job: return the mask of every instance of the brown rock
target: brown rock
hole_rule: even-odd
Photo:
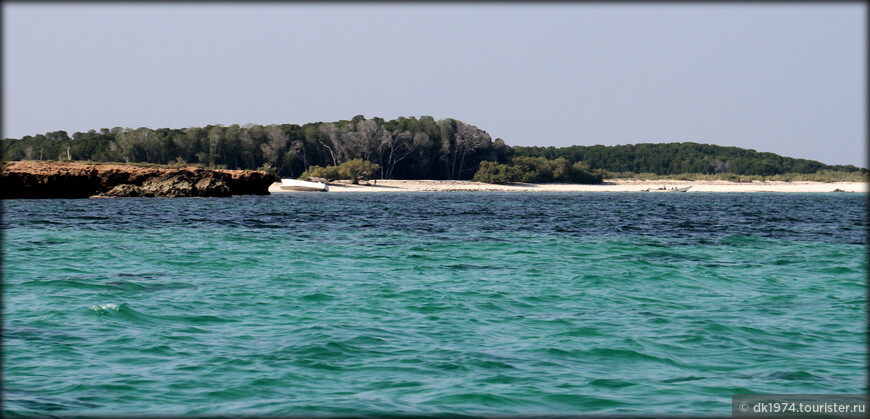
[[[95,196],[106,197],[221,197],[233,195],[268,194],[268,186],[275,181],[275,176],[266,172],[227,170],[210,170],[199,168],[166,169],[162,168],[147,168],[117,164],[91,164],[20,161],[7,164],[0,172],[0,198],[83,198]]]

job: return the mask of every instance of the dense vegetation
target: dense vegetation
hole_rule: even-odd
[[[552,161],[541,157],[514,157],[509,164],[501,164],[487,161],[481,162],[480,168],[472,179],[479,182],[496,183],[526,182],[531,183],[602,183],[604,173],[601,169],[593,172],[585,162],[575,162],[573,165],[563,158],[558,158]]]
[[[642,144],[610,146],[597,145],[593,146],[573,146],[560,148],[550,147],[526,147],[516,146],[511,148],[514,156],[541,157],[548,159],[564,158],[572,163],[580,161],[586,162],[593,169],[603,169],[613,173],[650,173],[658,175],[701,174],[723,174],[768,176],[787,174],[810,174],[825,170],[837,172],[868,172],[851,165],[827,165],[816,161],[783,157],[776,154],[740,148],[687,142],[683,143]]]
[[[124,128],[118,127],[74,133],[71,137],[63,130],[15,139],[3,139],[1,149],[4,160],[66,160],[184,165],[190,164],[219,168],[268,170],[282,177],[315,177],[359,179],[474,179],[486,182],[557,182],[600,183],[602,178],[655,178],[660,176],[693,179],[708,177],[736,180],[757,179],[790,180],[867,180],[867,170],[850,165],[826,165],[816,161],[792,158],[740,148],[692,143],[642,144],[617,146],[509,147],[500,139],[492,140],[489,134],[472,125],[453,119],[436,120],[429,116],[401,118],[389,121],[376,117],[369,119],[359,115],[350,120],[297,124],[209,126],[177,129]]]
[[[336,166],[358,158],[378,165],[377,178],[422,179],[471,179],[482,161],[508,161],[510,150],[501,139],[492,140],[488,133],[464,122],[453,119],[435,120],[430,116],[403,118],[387,121],[377,117],[369,119],[359,115],[352,119],[326,123],[322,122],[304,124],[208,126],[182,129],[116,128],[73,133],[71,139],[64,130],[3,141],[3,160],[84,160],[102,162],[145,162],[162,164],[189,163],[232,169],[267,169],[283,177],[297,177],[313,166]]]
[[[339,179],[346,180],[350,180],[353,184],[357,184],[359,180],[370,180],[380,170],[380,165],[359,159],[354,159],[335,166],[330,165],[323,167],[317,165],[309,167],[306,171],[302,173],[299,179],[304,180],[312,180],[312,178],[321,178],[330,181]]]

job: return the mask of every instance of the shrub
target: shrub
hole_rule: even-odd
[[[516,170],[512,167],[507,165],[489,161],[482,161],[479,169],[474,175],[473,180],[477,182],[500,184],[512,183],[517,180]]]
[[[544,183],[556,182],[561,183],[601,183],[605,174],[604,170],[591,171],[589,165],[584,162],[578,162],[572,165],[567,159],[561,158],[550,160],[540,157],[517,157],[512,160],[510,165],[503,164],[487,161],[481,162],[479,169],[473,179],[478,182],[493,183],[509,183],[513,182]]]
[[[316,165],[312,165],[304,172],[300,175],[299,179],[307,181],[314,177],[319,177],[324,178],[330,181],[339,179],[338,170],[336,166],[328,166],[324,167]]]
[[[261,166],[255,169],[257,171],[261,171],[265,172],[270,173],[277,176],[277,172],[275,168],[271,166],[271,164],[267,162]]]
[[[359,180],[367,180],[371,179],[372,175],[380,169],[380,165],[358,158],[340,164],[337,168],[339,178],[344,179],[349,179],[353,184],[357,184]]]
[[[357,184],[359,180],[368,180],[372,178],[372,175],[380,169],[380,165],[360,159],[354,159],[335,166],[330,165],[325,167],[315,165],[311,166],[299,176],[299,180],[309,180],[313,177],[317,177],[324,178],[330,181],[341,179],[350,180],[353,184]]]

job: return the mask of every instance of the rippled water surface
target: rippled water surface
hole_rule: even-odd
[[[302,194],[212,199],[21,200],[3,201],[3,408],[6,414],[276,414],[280,415],[413,413],[514,414],[730,414],[732,393],[866,393],[867,198],[866,194],[429,193],[375,194]]]

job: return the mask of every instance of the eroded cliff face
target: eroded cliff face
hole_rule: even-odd
[[[23,198],[77,198],[100,197],[221,197],[235,195],[266,195],[270,184],[276,180],[274,175],[265,172],[224,170],[211,170],[193,167],[176,169],[148,168],[117,164],[96,165],[73,163],[21,161],[8,163],[0,172],[0,198],[6,199]]]

